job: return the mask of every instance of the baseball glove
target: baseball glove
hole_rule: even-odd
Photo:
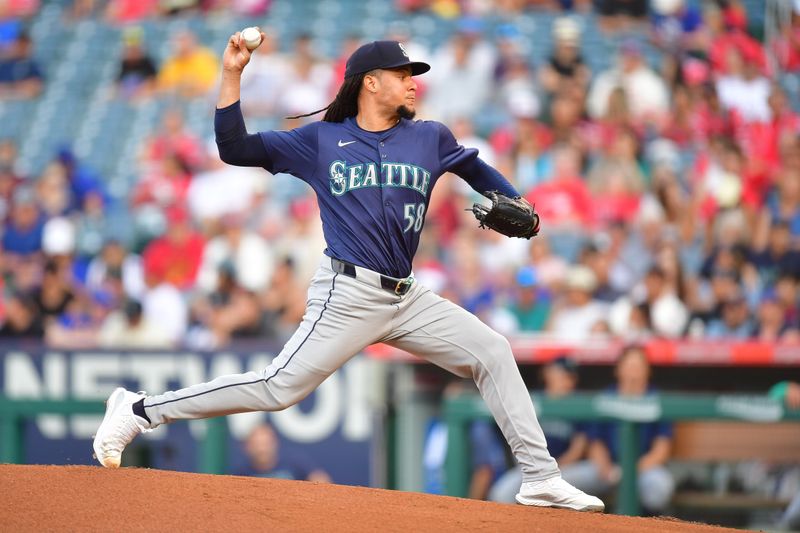
[[[516,237],[529,239],[538,234],[540,226],[540,219],[534,208],[528,201],[521,197],[511,198],[497,191],[491,191],[484,194],[492,203],[491,207],[475,203],[471,210],[479,222],[481,228],[488,228],[510,237]]]

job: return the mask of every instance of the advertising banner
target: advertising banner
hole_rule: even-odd
[[[220,375],[264,370],[278,350],[255,353],[220,352],[215,353],[175,352],[54,351],[39,345],[0,346],[0,395],[13,399],[71,398],[104,400],[115,387],[124,386],[130,390],[144,390],[155,394],[210,380]],[[299,404],[281,412],[240,414],[227,417],[231,439],[228,446],[228,472],[234,474],[246,471],[248,462],[243,441],[257,425],[268,421],[278,435],[280,454],[326,471],[336,483],[369,485],[369,460],[372,431],[369,407],[366,402],[366,360],[357,356],[329,378],[314,392]],[[101,420],[97,415],[42,415],[26,423],[24,457],[25,463],[56,464],[93,464],[91,439]],[[163,426],[138,438],[125,458],[140,466],[187,471],[198,470],[198,444],[205,434],[205,421],[197,420]]]

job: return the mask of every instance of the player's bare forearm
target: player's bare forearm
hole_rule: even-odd
[[[241,38],[241,32],[235,32],[229,39],[223,54],[222,65],[223,65],[220,92],[217,103],[217,108],[221,109],[231,105],[240,99],[240,94],[241,74],[244,68],[250,61],[252,52]],[[265,34],[261,31],[261,38],[263,42]]]
[[[222,109],[231,105],[240,100],[241,72],[234,72],[223,70],[219,96],[216,105],[217,109]]]

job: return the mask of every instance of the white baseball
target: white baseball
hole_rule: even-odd
[[[241,31],[240,35],[240,39],[244,42],[248,50],[253,50],[258,47],[261,42],[261,33],[257,28],[253,27],[248,27]]]

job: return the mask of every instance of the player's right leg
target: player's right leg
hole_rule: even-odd
[[[124,447],[140,432],[177,420],[206,418],[244,412],[281,410],[302,400],[332,373],[365,347],[386,334],[395,308],[391,303],[396,298],[388,292],[332,271],[329,258],[318,270],[309,288],[306,312],[298,329],[279,354],[265,370],[219,377],[209,382],[147,398],[118,388],[107,401],[107,413],[95,437],[94,450],[98,461],[106,467],[118,467]]]
[[[577,489],[562,479],[556,461],[550,455],[528,391],[521,377],[508,341],[466,310],[422,287],[417,287],[399,306],[392,333],[384,342],[417,355],[461,377],[471,377],[505,437],[522,469],[522,484],[515,500],[524,505],[561,507],[585,511],[602,511],[604,507],[602,501]]]

